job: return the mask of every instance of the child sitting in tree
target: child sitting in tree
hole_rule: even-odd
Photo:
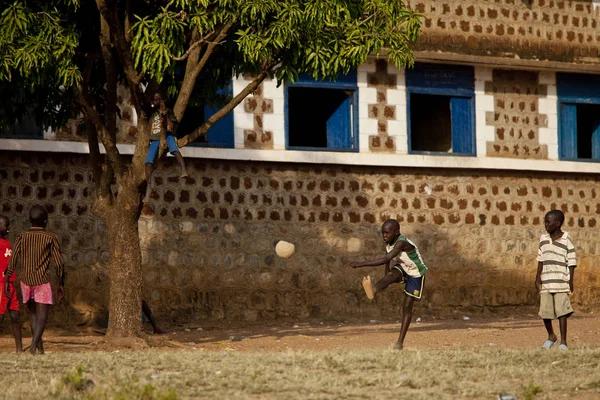
[[[160,93],[156,91],[151,102],[151,106],[154,111],[150,119],[151,127],[150,144],[145,162],[145,172],[147,183],[146,195],[143,201],[146,202],[150,200],[151,186],[151,177],[153,170],[153,164],[159,152],[159,146],[165,143],[168,148],[170,153],[174,155],[181,169],[181,174],[180,178],[187,178],[188,174],[186,170],[185,163],[177,144],[174,134],[176,128],[177,120],[172,111],[167,108]]]
[[[17,275],[13,275],[10,279],[5,276],[5,272],[8,266],[12,251],[12,247],[10,243],[6,238],[9,231],[9,220],[5,215],[0,215],[0,281],[2,289],[0,296],[0,323],[4,322],[4,316],[8,309],[12,324],[12,330],[15,340],[17,353],[22,353],[22,337],[21,326],[17,296],[14,284]],[[4,289],[5,279],[7,280],[9,289],[7,294]]]
[[[404,292],[406,296],[403,307],[403,315],[399,338],[394,348],[399,350],[403,348],[404,341],[412,316],[414,301],[420,301],[423,292],[424,278],[427,268],[415,244],[400,233],[400,224],[395,220],[390,219],[384,222],[381,229],[386,248],[386,255],[380,258],[368,261],[351,263],[351,268],[385,265],[385,276],[373,286],[369,275],[364,277],[362,284],[367,296],[371,300],[380,292],[384,290],[393,283],[405,283]]]
[[[38,349],[40,354],[44,353],[42,337],[48,316],[49,308],[53,303],[51,284],[48,272],[50,268],[51,261],[55,264],[58,281],[57,295],[59,302],[64,296],[64,264],[57,235],[45,231],[48,220],[47,210],[41,205],[34,205],[29,212],[31,228],[17,236],[13,253],[6,271],[6,278],[4,284],[4,291],[8,297],[10,293],[10,280],[18,266],[21,272],[21,289],[23,297],[23,303],[27,304],[33,333],[30,351],[34,355]]]

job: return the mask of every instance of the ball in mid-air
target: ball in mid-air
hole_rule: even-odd
[[[295,245],[291,243],[281,240],[276,243],[275,250],[276,254],[280,257],[286,259],[290,257],[294,254],[295,250]]]

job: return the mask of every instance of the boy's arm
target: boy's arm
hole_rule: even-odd
[[[64,261],[60,249],[60,245],[57,237],[54,237],[52,243],[51,257],[56,267],[56,271],[58,278],[59,284],[58,291],[58,296],[60,301],[64,295]]]
[[[570,237],[567,244],[567,264],[569,268],[570,274],[570,278],[569,282],[570,292],[573,293],[574,289],[573,280],[574,282],[574,271],[576,267],[576,250],[573,242]]]
[[[19,234],[16,239],[14,248],[13,249],[11,257],[8,264],[7,268],[4,273],[6,278],[11,277],[16,269],[18,263],[20,259],[20,254],[22,247],[22,242],[21,237]]]
[[[168,110],[167,115],[166,113],[167,125],[167,135],[174,135],[176,131],[178,125],[178,121],[172,110]]]
[[[570,291],[572,294],[574,291],[574,273],[576,266],[569,266],[570,274],[570,279],[569,283]]]
[[[539,261],[538,262],[538,266],[535,283],[536,287],[539,290],[537,291],[541,291],[542,286],[541,277],[542,272],[543,268],[543,262]]]
[[[3,289],[6,295],[6,297],[10,297],[10,278],[13,274],[16,268],[17,263],[20,258],[20,252],[22,247],[21,242],[21,237],[19,234],[15,242],[15,246],[13,249],[12,255],[9,261],[7,268],[4,273],[4,287]]]
[[[380,258],[373,260],[369,260],[361,262],[355,262],[351,263],[351,267],[354,268],[373,266],[377,266],[385,264],[388,264],[399,254],[404,251],[411,251],[415,247],[408,242],[402,241],[398,241],[392,250],[384,256]]]

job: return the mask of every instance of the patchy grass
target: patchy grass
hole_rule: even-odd
[[[306,352],[223,352],[150,350],[137,352],[96,352],[49,354],[45,356],[3,355],[0,363],[3,373],[3,397],[13,399],[49,398],[68,399],[113,399],[168,400],[194,398],[229,399],[315,399],[406,398],[415,399],[496,398],[499,393],[510,394],[520,399],[600,397],[600,349],[578,349],[565,352],[486,349],[482,350],[437,350],[396,352],[389,350]]]

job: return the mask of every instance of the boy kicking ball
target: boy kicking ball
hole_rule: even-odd
[[[406,296],[403,307],[403,315],[399,338],[394,348],[399,350],[403,349],[403,344],[412,316],[414,301],[421,301],[424,282],[424,275],[428,270],[415,244],[400,233],[400,226],[398,222],[390,219],[384,222],[381,229],[386,248],[386,255],[380,258],[368,261],[351,263],[351,268],[385,265],[385,276],[373,286],[369,275],[364,277],[362,283],[367,296],[371,300],[380,292],[384,290],[393,283],[405,283],[404,292]]]

